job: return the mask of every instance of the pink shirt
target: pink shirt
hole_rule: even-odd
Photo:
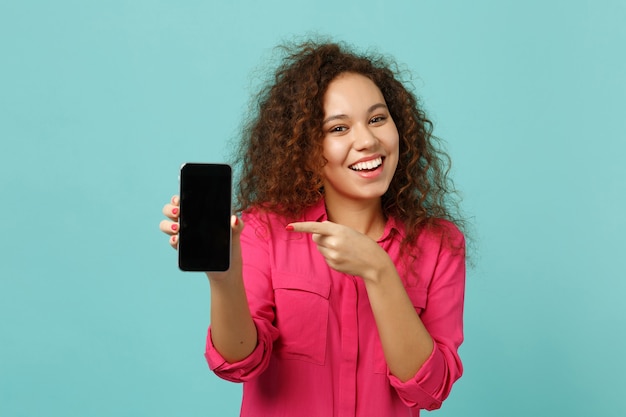
[[[464,237],[452,223],[444,222],[442,230],[422,233],[417,240],[416,260],[410,265],[410,256],[399,254],[403,231],[402,224],[390,217],[379,243],[392,258],[417,311],[435,343],[433,353],[411,380],[402,382],[388,372],[374,318],[362,279],[335,271],[328,266],[308,234],[284,231],[289,221],[275,215],[254,211],[243,216],[245,227],[241,237],[244,265],[243,275],[249,304],[258,334],[258,345],[248,357],[238,363],[227,363],[212,345],[209,331],[206,354],[210,368],[219,376],[227,380],[244,383],[241,416],[250,417],[296,416],[301,417],[344,417],[419,416],[419,409],[437,409],[448,395],[453,384],[462,375],[462,366],[457,350],[463,340],[463,308],[465,277]],[[301,220],[326,221],[325,205],[321,202],[307,211]],[[448,235],[447,246],[443,231]]]

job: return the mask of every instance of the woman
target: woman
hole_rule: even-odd
[[[211,290],[211,322],[205,355],[212,370],[223,379],[244,383],[241,416],[419,416],[419,409],[438,409],[463,371],[457,351],[463,339],[462,321],[465,274],[465,243],[449,207],[449,182],[446,177],[446,157],[436,146],[430,123],[412,93],[400,82],[385,59],[358,55],[339,44],[311,42],[289,49],[271,84],[258,95],[258,112],[246,126],[237,162],[242,169],[238,197],[241,219],[233,215],[232,267],[225,273],[207,273]],[[170,235],[170,245],[177,246],[178,196],[165,206],[161,229]]]

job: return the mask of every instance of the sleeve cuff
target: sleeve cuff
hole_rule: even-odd
[[[216,373],[220,378],[234,382],[244,382],[253,378],[262,372],[269,361],[268,342],[262,337],[259,331],[259,339],[257,345],[250,355],[238,362],[230,363],[226,361],[213,345],[211,337],[211,330],[209,327],[206,343],[205,357],[210,369]]]
[[[445,398],[441,391],[441,386],[447,386],[441,382],[446,380],[447,366],[443,353],[439,350],[435,344],[433,351],[429,357],[413,378],[403,382],[393,375],[388,370],[388,376],[390,383],[397,392],[404,403],[409,407],[418,407],[421,409],[432,410],[440,408],[442,403]]]

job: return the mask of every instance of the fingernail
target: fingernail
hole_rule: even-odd
[[[177,208],[173,208],[172,210],[172,214],[178,214],[179,209]]]
[[[290,225],[287,225],[285,228],[286,231],[294,231],[294,226]]]
[[[234,226],[238,226],[239,222],[239,221],[238,217],[236,217],[234,222]]]
[[[178,224],[172,224],[171,229],[174,231],[178,230]]]

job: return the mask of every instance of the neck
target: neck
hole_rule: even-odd
[[[366,235],[375,240],[381,239],[384,230],[386,220],[383,213],[380,199],[376,199],[365,201],[347,201],[327,198],[325,201],[329,221],[346,226]]]

